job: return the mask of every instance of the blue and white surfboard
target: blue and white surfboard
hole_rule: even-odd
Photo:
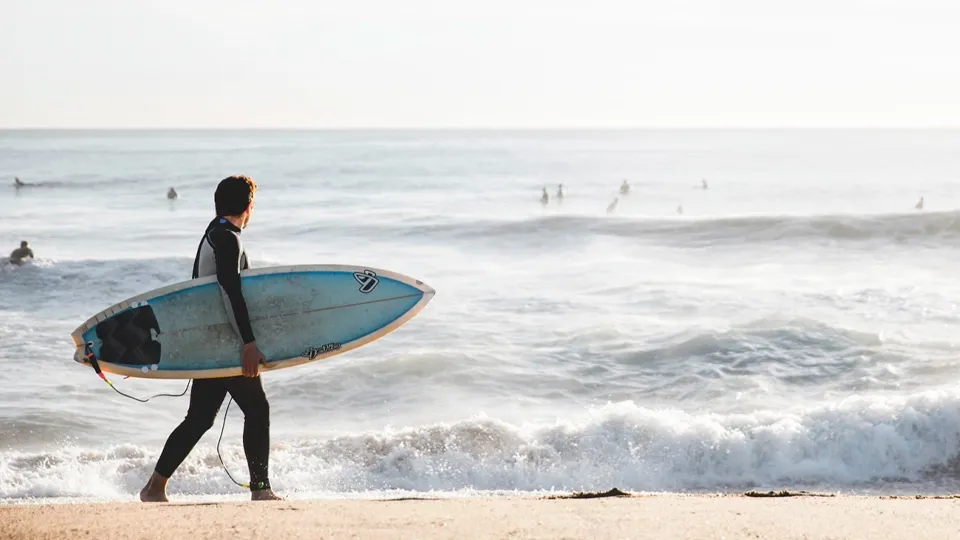
[[[385,336],[411,319],[433,298],[435,291],[421,281],[389,271],[365,267],[330,265],[259,268],[241,271],[241,284],[257,343],[266,360],[260,371],[280,369],[320,360],[351,350]],[[240,362],[242,344],[228,318],[215,275],[160,288],[118,303],[93,316],[71,334],[76,346],[75,361],[90,365],[87,355],[92,353],[103,371],[133,377],[175,379],[222,377],[242,374]]]

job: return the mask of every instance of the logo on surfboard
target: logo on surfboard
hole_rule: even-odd
[[[360,293],[367,294],[373,291],[379,283],[379,280],[374,272],[369,270],[365,270],[362,272],[355,272],[353,275],[354,279],[360,284]]]
[[[329,343],[320,347],[311,347],[305,350],[300,356],[313,360],[316,359],[318,355],[333,351],[338,350],[343,346],[339,343]]]

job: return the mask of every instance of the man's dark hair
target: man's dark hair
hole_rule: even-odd
[[[234,175],[224,179],[219,183],[215,192],[215,208],[218,216],[233,216],[242,214],[253,200],[257,187],[256,183],[249,177],[241,175]]]

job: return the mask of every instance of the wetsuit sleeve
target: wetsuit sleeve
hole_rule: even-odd
[[[35,258],[32,250],[28,248],[27,251],[27,255],[31,258]]]
[[[210,243],[213,248],[216,264],[216,276],[224,297],[225,305],[228,315],[232,315],[231,320],[245,345],[255,341],[250,322],[246,303],[242,293],[240,275],[241,253],[238,239],[233,233],[220,229],[214,229],[209,234]]]

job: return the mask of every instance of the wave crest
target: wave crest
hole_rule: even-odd
[[[960,446],[960,393],[928,392],[901,398],[852,397],[844,401],[804,411],[722,415],[650,409],[628,401],[609,405],[554,424],[518,425],[483,417],[456,422],[361,434],[273,443],[271,461],[272,483],[281,490],[340,495],[367,492],[406,491],[410,492],[600,490],[614,486],[633,491],[737,490],[758,487],[880,490],[913,489],[957,489],[956,455]],[[126,498],[137,492],[149,473],[154,457],[130,444],[99,450],[64,448],[44,453],[5,452],[0,455],[0,498],[63,497]],[[171,493],[202,495],[235,492],[211,447],[199,447],[171,482]],[[240,445],[224,444],[224,457],[233,472],[245,471]]]

